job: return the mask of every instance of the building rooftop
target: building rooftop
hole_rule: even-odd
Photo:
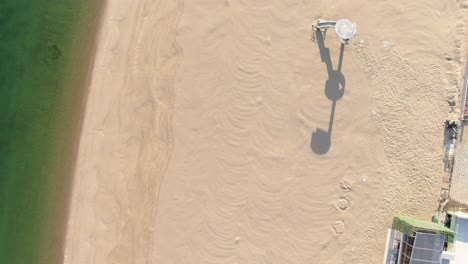
[[[451,178],[450,195],[450,206],[457,208],[468,208],[468,121],[464,120],[461,124],[459,130],[459,135],[457,141],[455,152],[455,157],[453,166],[453,170]]]
[[[393,225],[392,228],[401,232],[409,236],[411,236],[417,233],[426,233],[443,234],[448,242],[451,243],[454,241],[454,237],[455,235],[454,231],[440,224],[432,222],[426,221],[417,220],[409,217],[403,216],[396,216],[393,221]]]

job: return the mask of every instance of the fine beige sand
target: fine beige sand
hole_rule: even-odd
[[[371,1],[355,0],[317,1],[147,0],[109,0],[104,14],[89,91],[75,175],[66,243],[65,264],[97,263],[382,263],[386,231],[396,213],[428,220],[436,209],[443,173],[443,121],[456,113],[465,55],[466,3],[462,1]],[[338,19],[344,17],[358,24],[359,35],[343,52],[339,71],[340,45],[331,29],[323,36],[311,34],[311,25],[317,18]]]

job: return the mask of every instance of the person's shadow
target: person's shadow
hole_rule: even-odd
[[[312,133],[311,142],[311,148],[314,153],[319,154],[324,154],[329,151],[331,144],[331,138],[333,126],[335,110],[337,101],[341,99],[344,94],[346,81],[344,76],[341,71],[344,49],[345,47],[343,43],[341,46],[339,59],[337,71],[333,69],[329,48],[325,48],[323,33],[318,29],[315,34],[316,39],[320,52],[321,60],[326,63],[328,78],[325,85],[325,94],[330,101],[331,99],[332,103],[328,130],[325,130],[318,128]]]

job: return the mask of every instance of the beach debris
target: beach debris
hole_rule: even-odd
[[[364,175],[364,176],[361,177],[361,183],[367,185],[369,185],[369,181],[368,177]]]
[[[386,49],[390,48],[391,45],[390,44],[388,41],[384,41],[383,43],[383,47]]]
[[[460,125],[460,121],[458,120],[446,120],[446,128],[450,130],[452,133],[451,138],[453,139],[457,139],[458,129]]]
[[[363,47],[366,46],[366,41],[365,40],[361,38],[359,41],[358,45],[359,47]]]
[[[241,239],[239,236],[236,236],[234,240],[235,240],[235,243],[239,243]]]
[[[451,173],[453,169],[453,166],[455,154],[455,147],[457,139],[459,126],[460,126],[460,121],[458,120],[446,120],[445,123],[445,144],[444,165],[444,169],[446,172]],[[450,174],[448,175],[450,178]]]

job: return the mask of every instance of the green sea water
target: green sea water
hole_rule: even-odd
[[[50,264],[62,262],[64,234],[72,172],[75,156],[86,85],[95,39],[97,24],[102,2],[97,0],[0,0],[0,263],[11,264],[45,263]]]

